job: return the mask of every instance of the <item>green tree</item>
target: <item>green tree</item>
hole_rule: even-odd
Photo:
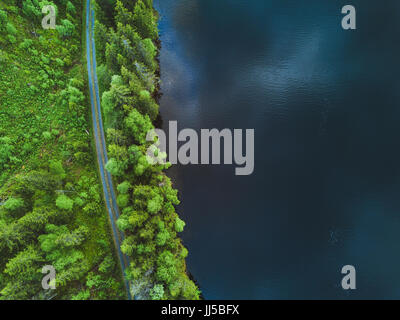
[[[106,71],[104,63],[106,62],[105,51],[100,49],[101,48],[107,43],[109,39],[107,27],[103,24],[96,20],[95,23],[95,37],[96,53],[96,57],[99,64],[98,68],[97,66],[97,71],[99,80],[99,84],[100,94],[106,90],[107,89],[103,86],[103,82],[101,79],[101,75],[105,75],[104,72]],[[107,86],[109,85],[111,78],[110,76],[109,82],[108,80]]]
[[[130,183],[128,182],[130,181],[124,181],[124,182],[118,185],[117,188],[118,192],[122,194],[124,194],[128,193],[129,189],[132,187]]]
[[[134,22],[134,17],[132,13],[128,10],[120,0],[118,0],[116,1],[115,10],[116,11],[115,20],[116,22],[125,25],[133,24]]]
[[[167,250],[164,250],[159,256],[157,259],[157,270],[156,274],[157,278],[159,281],[163,281],[167,284],[170,284],[176,276],[177,275],[176,262],[173,253]]]
[[[17,34],[17,30],[12,23],[7,23],[6,28],[7,31],[9,35],[15,36]]]
[[[75,30],[75,26],[72,22],[67,19],[63,19],[61,22],[61,24],[56,26],[56,28],[61,36],[62,37],[66,38],[67,37],[71,37],[73,34]]]
[[[121,76],[113,76],[111,82],[111,86],[109,91],[105,91],[102,96],[102,106],[104,111],[105,121],[105,128],[116,128],[122,117],[122,112],[118,109],[125,103],[129,103],[131,99],[130,100],[129,93],[129,89],[124,86]]]
[[[176,232],[183,232],[185,226],[185,222],[182,220],[177,216],[175,222],[175,228]]]
[[[4,168],[4,167],[12,156],[13,155],[14,147],[12,144],[12,142],[11,138],[7,137],[1,137],[0,140],[0,169]]]
[[[73,200],[66,196],[66,195],[63,194],[59,196],[58,197],[56,201],[56,206],[61,209],[68,210],[72,210],[74,202]]]
[[[156,39],[158,36],[158,32],[157,25],[154,18],[153,10],[152,8],[148,8],[142,0],[138,0],[135,5],[133,18],[134,20],[134,25],[141,37],[144,38]]]
[[[120,161],[114,158],[110,158],[105,167],[108,172],[114,176],[122,176],[127,166],[125,161]]]
[[[163,298],[164,294],[164,288],[162,284],[155,284],[153,288],[151,289],[149,294],[152,300],[161,300]]]
[[[171,234],[165,229],[163,229],[157,234],[156,239],[156,244],[159,246],[164,246],[171,237]]]
[[[54,175],[58,178],[60,179],[64,179],[66,176],[65,170],[64,169],[60,160],[57,161],[53,160],[54,161],[50,161],[49,168],[50,173]]]
[[[41,9],[39,5],[39,1],[37,0],[24,0],[22,3],[22,10],[25,15],[29,18],[39,18],[41,15]]]
[[[159,108],[157,104],[152,98],[149,91],[145,90],[142,90],[139,94],[138,98],[137,99],[137,107],[143,114],[147,114],[153,122],[156,118],[158,114],[159,110]]]
[[[160,194],[154,193],[152,193],[152,198],[148,200],[147,209],[150,213],[155,214],[161,210],[163,203],[164,199],[163,198]]]
[[[46,233],[38,237],[41,249],[46,253],[46,259],[51,262],[51,263],[57,271],[56,286],[64,286],[69,282],[80,278],[89,268],[88,262],[82,252],[77,249],[85,240],[89,231],[88,227],[82,226],[70,232],[66,225],[58,226],[50,224],[46,226]]]
[[[66,7],[66,11],[71,15],[75,15],[76,13],[76,9],[72,2],[70,1],[68,1]]]
[[[3,10],[0,10],[0,30],[4,28],[6,26],[8,19],[7,12]]]
[[[15,222],[11,223],[7,223],[4,221],[0,220],[0,251],[4,248],[9,248],[7,249],[12,250],[15,248],[23,242],[23,234],[22,234],[20,226]]]
[[[17,211],[22,208],[23,208],[24,204],[24,202],[22,199],[18,198],[10,198],[5,202],[4,207],[4,208],[10,211]]]
[[[105,274],[112,272],[112,271],[116,265],[112,255],[110,254],[106,256],[99,266],[99,271]]]
[[[149,132],[154,128],[148,115],[143,116],[140,112],[135,109],[133,109],[125,119],[125,124],[126,126],[130,131],[134,138],[136,142],[140,144],[144,144],[146,141],[146,137]]]
[[[97,73],[99,85],[99,88],[100,96],[102,96],[104,92],[108,90],[110,86],[111,80],[111,76],[108,70],[106,65],[102,64],[97,67]],[[101,58],[99,58],[99,61],[102,61]]]
[[[188,300],[198,300],[199,298],[200,293],[195,283],[186,277],[183,285],[182,286],[182,298]]]
[[[127,206],[129,201],[129,195],[127,194],[122,194],[118,195],[117,199],[117,203],[120,208],[123,208]]]

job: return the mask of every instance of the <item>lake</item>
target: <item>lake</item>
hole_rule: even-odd
[[[400,35],[400,2],[395,0],[379,1],[351,0],[357,11],[357,30],[343,30],[341,26],[343,1],[249,0],[154,0],[160,16],[162,98],[160,104],[165,130],[169,121],[177,120],[179,129],[255,129],[255,171],[250,176],[235,176],[234,165],[177,165],[168,171],[180,193],[182,202],[176,210],[187,223],[182,239],[189,252],[187,263],[189,270],[200,286],[205,299],[329,299],[400,298],[400,83],[399,79]],[[357,289],[344,291],[341,286],[343,265],[353,265],[356,269]]]

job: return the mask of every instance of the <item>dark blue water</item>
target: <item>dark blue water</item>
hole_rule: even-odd
[[[357,31],[344,31],[341,27],[341,7],[349,2],[310,0],[156,0],[155,4],[160,13],[162,88],[161,108],[164,121],[177,120],[179,128],[255,128],[255,170],[252,176],[234,176],[234,166],[176,166],[169,172],[181,192],[182,204],[177,208],[188,224],[182,237],[189,250],[188,267],[200,285],[206,299],[307,299],[400,298],[400,67],[400,2],[396,0],[351,0],[357,11]],[[357,289],[351,292],[341,289],[341,268],[349,263],[357,269]]]

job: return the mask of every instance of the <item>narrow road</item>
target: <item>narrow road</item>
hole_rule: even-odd
[[[128,298],[130,300],[132,299],[130,291],[129,283],[125,278],[125,271],[129,264],[128,257],[121,252],[120,246],[124,238],[123,234],[116,228],[116,222],[119,216],[119,211],[116,200],[112,179],[110,173],[104,168],[108,160],[103,126],[101,109],[96,68],[96,57],[94,35],[94,28],[95,16],[94,11],[91,7],[91,0],[87,0],[86,13],[86,51],[87,59],[88,79],[90,90],[91,107],[93,124],[93,129],[96,147],[96,151],[97,157],[104,195],[105,202],[110,220],[114,241],[123,275]]]

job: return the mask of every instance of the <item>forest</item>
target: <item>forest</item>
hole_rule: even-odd
[[[102,104],[108,148],[109,160],[106,167],[117,182],[118,197],[117,202],[123,213],[117,223],[120,230],[125,233],[126,238],[122,245],[122,251],[130,257],[131,264],[127,277],[132,281],[135,293],[143,294],[150,283],[149,295],[151,299],[199,299],[200,291],[187,275],[185,261],[188,251],[182,244],[178,234],[183,231],[185,224],[175,212],[175,205],[179,204],[178,193],[172,186],[172,182],[163,171],[171,165],[155,165],[147,160],[146,151],[152,143],[146,141],[146,135],[159,121],[159,110],[158,101],[160,92],[158,55],[160,44],[158,39],[157,14],[154,10],[152,0],[127,1],[115,1],[97,1],[96,7],[97,19],[95,29],[99,84],[102,95]],[[115,12],[110,17],[109,12]]]
[[[94,150],[86,69],[84,26],[85,9],[83,0],[40,1],[36,0],[4,0],[0,5],[0,299],[70,299],[77,300],[100,299],[126,299],[122,277],[126,277],[131,283],[132,295],[137,299],[199,299],[200,291],[188,275],[185,262],[188,251],[182,244],[178,234],[183,231],[185,224],[174,210],[179,203],[178,194],[165,172],[169,165],[153,165],[146,160],[146,133],[159,124],[160,71],[157,57],[160,49],[158,37],[158,17],[151,0],[128,1],[98,0],[95,5],[96,17],[96,45],[99,82],[109,161],[106,167],[115,181],[118,196],[117,200],[121,213],[117,227],[126,235],[121,250],[130,257],[130,267],[125,276],[121,274],[105,208]],[[41,28],[42,7],[51,4],[57,9],[57,27],[54,31]],[[56,290],[46,290],[41,287],[42,269],[46,265],[52,265],[56,270]]]

